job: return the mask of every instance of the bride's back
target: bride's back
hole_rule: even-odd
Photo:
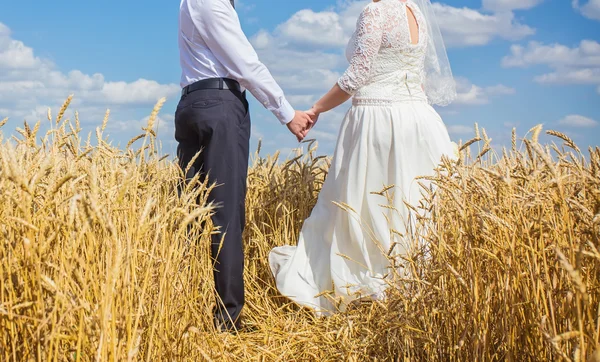
[[[355,99],[399,101],[410,100],[426,100],[422,88],[425,53],[427,46],[427,27],[425,19],[420,10],[413,1],[393,0],[382,0],[368,4],[358,22],[356,31],[347,48],[347,56],[350,60],[356,54],[357,46],[367,50],[373,43],[380,42],[377,54],[365,54],[369,59],[370,64],[365,69],[368,73],[368,79],[355,95]],[[381,39],[375,38],[381,36]]]

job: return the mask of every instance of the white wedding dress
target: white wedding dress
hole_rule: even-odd
[[[416,176],[432,175],[443,154],[453,157],[455,150],[445,126],[437,112],[432,108],[422,87],[426,44],[428,34],[421,11],[412,0],[383,0],[371,3],[363,10],[347,50],[350,66],[338,82],[342,89],[353,95],[352,106],[343,120],[330,169],[315,207],[303,226],[296,246],[284,246],[273,249],[269,255],[269,263],[280,293],[297,303],[315,310],[318,315],[327,315],[346,308],[349,303],[358,298],[380,298],[387,287],[386,278],[390,262],[386,256],[393,242],[391,228],[406,233],[411,217],[404,201],[414,204],[418,203],[421,193]],[[408,12],[410,8],[419,26],[419,40],[415,45],[411,41]],[[373,193],[392,185],[394,210],[381,206],[387,204],[386,198]],[[407,252],[409,246],[400,239],[393,251],[401,255]]]

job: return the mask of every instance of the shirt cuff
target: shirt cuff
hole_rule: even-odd
[[[278,118],[282,125],[285,125],[292,121],[295,116],[295,111],[294,109],[288,101],[284,98],[280,107],[279,108],[272,111],[274,115]]]

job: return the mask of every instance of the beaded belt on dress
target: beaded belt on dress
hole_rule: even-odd
[[[429,102],[425,96],[419,97],[421,96],[406,96],[408,97],[403,97],[395,99],[386,99],[364,98],[352,98],[352,105],[357,106],[387,106],[405,103],[410,102]]]
[[[364,89],[353,97],[352,101],[352,105],[385,106],[401,103],[412,102],[428,102],[427,96],[421,88],[421,79],[417,74],[401,71],[394,74],[387,74],[380,80],[375,78],[373,82],[364,88],[373,87],[381,88],[382,82],[389,86],[390,77],[395,81],[393,94],[388,94],[381,98],[375,95],[365,94],[362,97],[360,93],[371,93]],[[378,93],[382,90],[379,88]]]

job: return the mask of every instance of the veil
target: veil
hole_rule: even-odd
[[[441,106],[445,106],[451,103],[457,97],[456,86],[439,26],[430,0],[411,0],[417,5],[424,17],[426,22],[428,36],[425,59],[423,84],[430,103]]]

